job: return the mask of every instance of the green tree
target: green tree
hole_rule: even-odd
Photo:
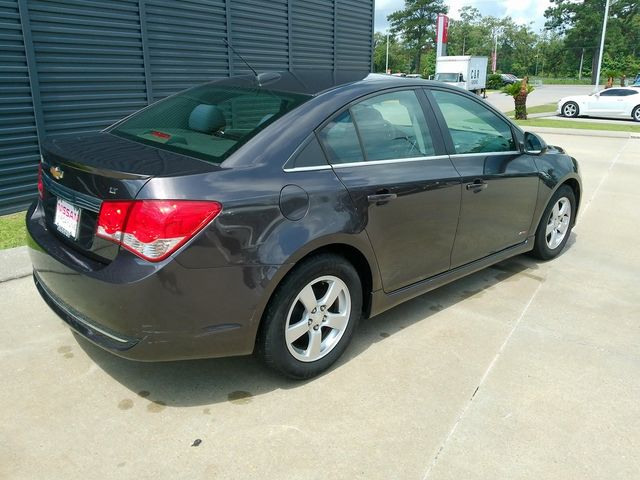
[[[392,34],[400,36],[413,53],[414,61],[412,67],[413,71],[419,70],[422,64],[421,60],[423,49],[427,46],[432,45],[435,37],[435,27],[438,13],[447,13],[448,9],[442,0],[405,0],[404,9],[395,12],[389,15],[387,19],[390,23],[390,29]]]
[[[411,53],[404,44],[397,39],[394,35],[389,35],[389,69],[393,72],[405,72],[410,68],[411,60]],[[374,66],[373,71],[383,73],[385,72],[386,57],[387,37],[385,33],[379,32],[374,32],[374,47],[373,62]]]
[[[574,72],[577,68],[581,54],[584,48],[586,58],[590,58],[592,82],[596,82],[597,66],[605,5],[605,0],[585,0],[578,2],[571,0],[551,0],[551,6],[545,11],[546,23],[546,28],[563,36],[566,50],[572,53],[570,58]],[[640,42],[640,3],[636,0],[617,0],[612,2],[607,25],[607,32],[604,50],[614,57],[619,55],[623,58],[629,55],[634,59],[638,53],[637,49]]]
[[[526,103],[529,92],[530,94],[535,88],[528,84],[528,79],[526,76],[522,81],[507,85],[502,88],[502,93],[512,96],[514,98],[515,112],[515,119],[523,120],[527,119]]]

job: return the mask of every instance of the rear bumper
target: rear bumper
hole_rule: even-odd
[[[277,267],[265,266],[234,266],[214,268],[186,268],[171,258],[157,264],[146,262],[125,251],[121,251],[113,262],[107,265],[99,264],[77,253],[47,229],[37,201],[27,212],[27,235],[36,286],[42,297],[55,313],[75,331],[97,345],[122,357],[145,361],[158,361],[229,356],[250,354],[253,350],[263,302]]]

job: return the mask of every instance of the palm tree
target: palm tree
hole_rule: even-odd
[[[504,86],[501,91],[505,94],[512,96],[514,98],[515,108],[515,120],[527,120],[526,102],[528,94],[530,94],[535,88],[528,84],[528,78],[526,75],[519,84],[518,82]]]

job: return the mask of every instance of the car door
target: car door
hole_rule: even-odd
[[[521,153],[516,143],[510,123],[489,108],[480,100],[464,94],[436,89],[429,89],[428,98],[432,101],[441,125],[452,162],[461,176],[462,186],[461,213],[451,258],[451,269],[460,266],[523,242],[534,233],[531,226],[537,199],[538,185],[537,168],[532,157]]]
[[[363,220],[363,225],[371,241],[380,269],[384,290],[390,292],[448,270],[460,206],[460,178],[447,154],[432,112],[422,110],[427,103],[423,92],[407,89],[374,95],[353,104],[339,113],[319,130],[318,134],[329,161],[338,177],[346,187]]]
[[[605,90],[589,97],[590,99],[588,103],[589,114],[595,116],[601,115],[605,116],[612,115],[620,115],[624,109],[625,101],[625,90],[613,88],[611,89]]]

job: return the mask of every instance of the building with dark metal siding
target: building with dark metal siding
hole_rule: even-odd
[[[329,70],[367,70],[371,68],[374,7],[372,0],[0,0],[0,215],[24,209],[36,196],[39,141],[46,136],[83,132],[101,129],[130,113],[172,93],[219,77],[248,72],[247,68],[223,43],[226,38],[257,71],[310,69]]]

